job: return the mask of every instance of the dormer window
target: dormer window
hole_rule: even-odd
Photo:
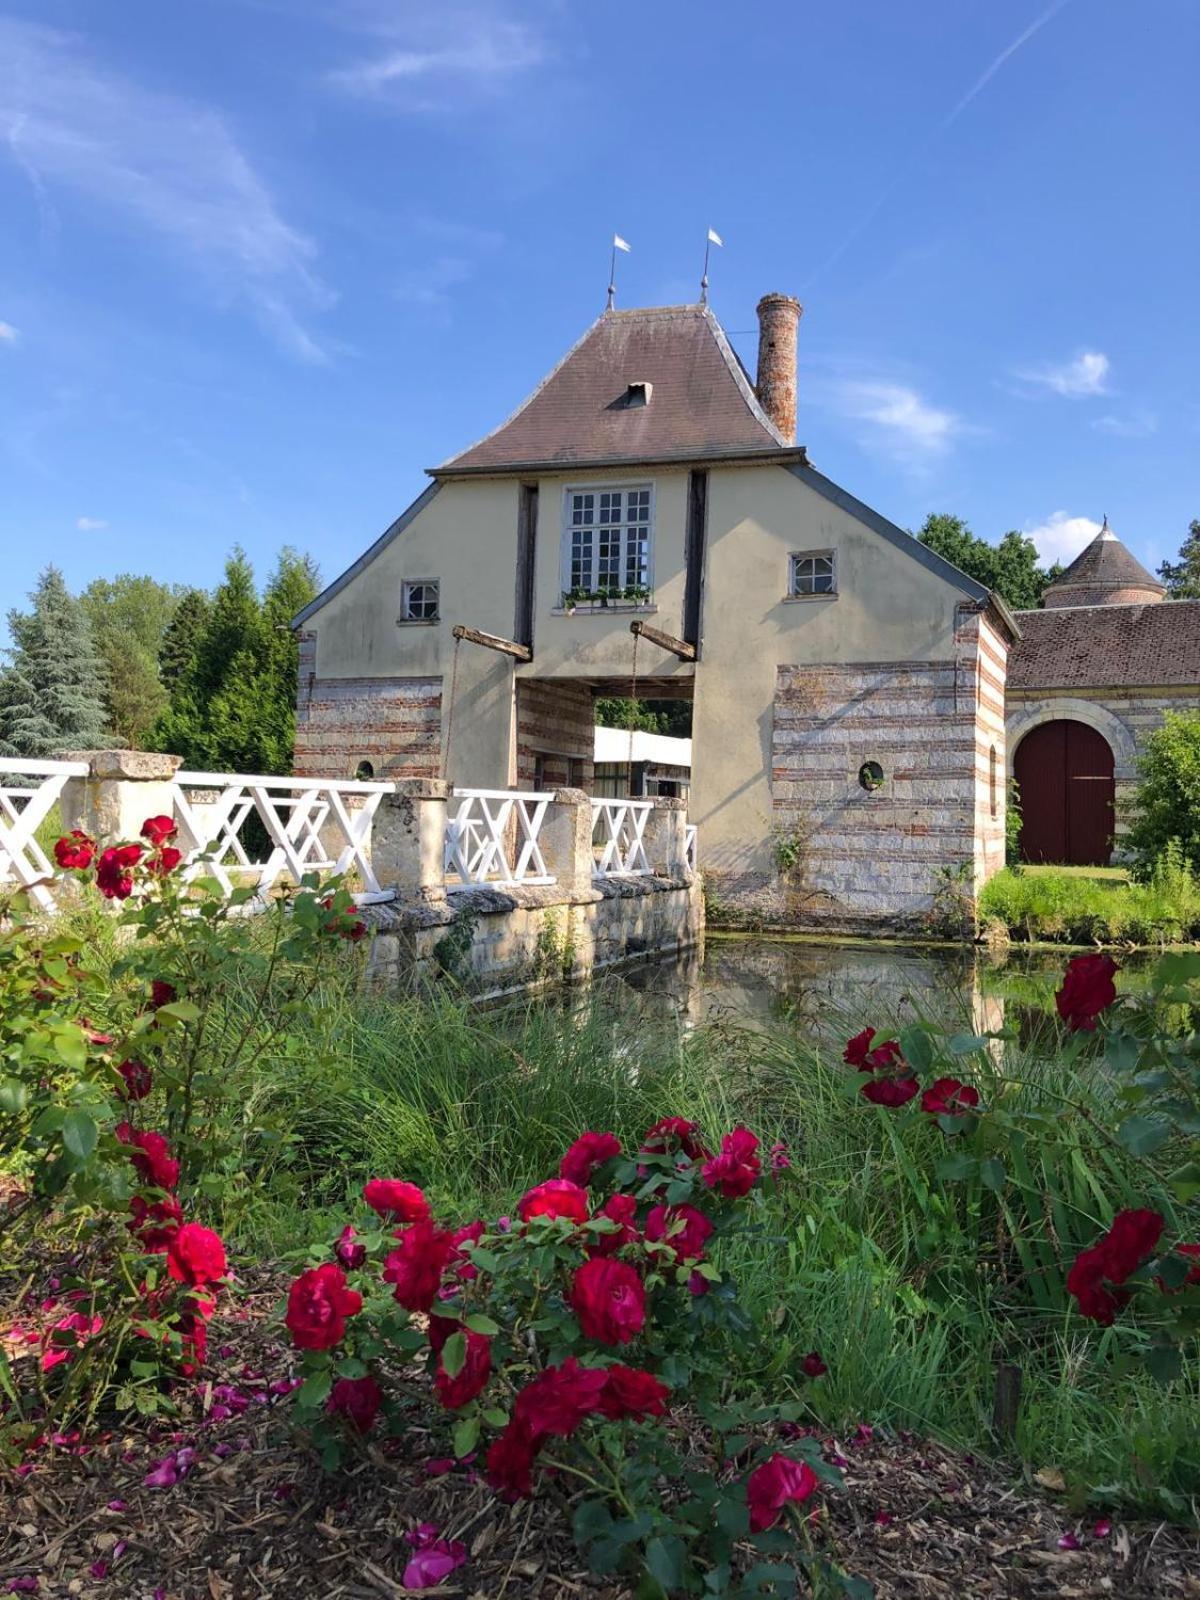
[[[564,504],[565,522],[563,546],[563,601],[566,608],[624,603],[641,605],[650,601],[652,581],[652,486],[644,485],[567,489]]]
[[[632,409],[648,405],[652,397],[653,387],[652,381],[640,380],[628,383],[624,394],[615,402],[614,409]]]

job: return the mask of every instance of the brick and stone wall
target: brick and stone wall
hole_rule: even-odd
[[[1008,646],[1006,638],[990,622],[985,614],[976,613],[963,616],[956,636],[960,662],[965,658],[974,662],[975,790],[975,829],[974,880],[976,891],[1005,864],[1007,780],[1005,714],[1005,695]]]
[[[516,778],[518,788],[534,788],[537,758],[541,756],[543,788],[550,789],[577,787],[591,792],[594,780],[595,721],[593,696],[589,687],[575,682],[516,680],[517,751]]]
[[[1113,752],[1115,787],[1115,849],[1119,857],[1123,835],[1128,831],[1130,809],[1137,781],[1136,758],[1148,735],[1162,725],[1166,711],[1200,710],[1200,690],[1193,688],[1088,688],[1008,690],[1006,716],[1008,769],[1011,773],[1016,750],[1024,736],[1043,723],[1058,720],[1082,721],[1103,735]]]
[[[442,728],[442,681],[439,677],[411,678],[317,678],[316,673],[316,634],[301,633],[294,771],[298,776],[353,778],[360,763],[370,761],[376,779],[437,776],[440,768]]]

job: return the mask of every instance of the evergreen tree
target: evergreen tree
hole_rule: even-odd
[[[970,576],[994,590],[1015,610],[1034,609],[1040,606],[1045,589],[1062,570],[1058,565],[1044,570],[1038,566],[1038,554],[1032,539],[1014,530],[1007,532],[996,546],[975,535],[963,519],[947,514],[930,514],[918,535],[921,541]]]
[[[158,659],[163,640],[179,601],[179,591],[148,576],[122,574],[112,580],[95,579],[80,596],[107,673],[106,706],[110,730],[123,747],[143,748],[149,733],[169,701],[160,677]]]
[[[163,635],[158,654],[158,665],[160,677],[168,696],[172,694],[182,678],[191,668],[196,655],[199,639],[206,627],[211,613],[211,602],[207,592],[194,588],[186,588],[181,592],[173,615]]]
[[[1170,599],[1200,599],[1200,520],[1191,520],[1188,532],[1180,549],[1178,562],[1164,561],[1158,569],[1158,575],[1165,586]]]
[[[10,757],[51,758],[65,751],[101,748],[106,744],[104,695],[106,687],[103,665],[93,642],[87,618],[80,602],[69,594],[60,570],[50,565],[40,575],[36,589],[31,593],[31,612],[10,611],[8,619],[14,646],[9,652],[10,661],[0,672],[0,753]]]

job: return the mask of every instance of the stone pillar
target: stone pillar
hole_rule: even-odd
[[[538,838],[548,871],[554,877],[565,898],[576,899],[593,888],[592,817],[590,798],[583,789],[564,788],[556,791],[549,806]]]
[[[384,796],[372,822],[371,859],[375,876],[383,889],[395,889],[399,900],[435,902],[445,900],[444,850],[449,783],[440,779],[414,778],[397,781],[393,793]]]
[[[643,837],[646,853],[651,869],[657,874],[673,878],[684,876],[688,871],[686,853],[687,801],[681,798],[671,797],[656,797],[653,802],[653,809],[647,821]]]
[[[172,782],[183,758],[162,753],[115,749],[68,753],[63,759],[89,763],[89,776],[69,779],[65,785],[60,804],[64,833],[79,828],[102,843],[138,839],[144,821],[156,815],[175,816],[175,806]]]

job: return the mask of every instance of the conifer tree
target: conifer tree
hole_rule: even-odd
[[[1175,562],[1164,561],[1158,568],[1158,576],[1167,589],[1168,597],[1172,599],[1200,599],[1200,519],[1193,519],[1190,524],[1188,533],[1179,551],[1179,560]]]
[[[0,755],[49,759],[65,751],[101,748],[106,744],[104,695],[106,687],[104,671],[81,603],[70,595],[60,570],[50,565],[40,575],[29,612],[10,611],[8,619],[14,646],[9,650],[10,661],[0,672]]]
[[[171,695],[182,678],[190,670],[196,654],[199,639],[207,625],[211,612],[211,599],[205,591],[189,587],[181,592],[174,614],[164,632],[158,655],[159,674],[167,694]]]

